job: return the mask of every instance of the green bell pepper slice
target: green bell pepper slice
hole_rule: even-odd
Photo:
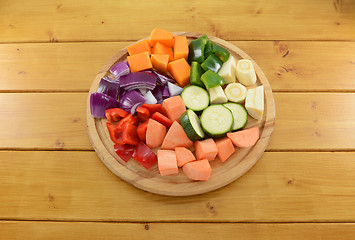
[[[201,64],[201,66],[205,71],[210,70],[211,70],[216,73],[219,71],[223,64],[223,62],[214,54],[210,54],[208,58]]]
[[[225,84],[225,80],[220,76],[216,73],[210,70],[207,70],[201,77],[201,81],[203,82],[207,89],[215,87],[219,85],[223,85]]]
[[[205,60],[204,53],[206,43],[208,40],[208,39],[207,35],[206,35],[201,36],[201,37],[190,42],[189,46],[189,50],[188,61],[190,65],[193,61],[200,63],[201,63]]]
[[[199,63],[195,61],[194,60],[191,64],[190,75],[190,82],[192,85],[196,85],[201,87],[204,88],[205,88],[205,86],[203,82],[201,81],[201,77],[204,72],[204,71]]]
[[[204,55],[205,59],[208,58],[209,55],[213,53],[212,44],[212,43],[209,39],[206,43],[205,49],[204,51]]]
[[[212,42],[212,47],[213,51],[216,55],[218,57],[224,62],[226,62],[228,59],[230,55],[229,51],[222,47]]]

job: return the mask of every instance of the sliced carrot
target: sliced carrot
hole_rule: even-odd
[[[169,55],[165,55],[153,54],[151,56],[151,62],[153,67],[157,70],[164,73],[167,73],[167,68],[169,60]]]
[[[193,143],[187,136],[181,125],[176,121],[174,121],[167,133],[161,146],[161,149],[166,149],[173,150],[177,147],[184,147],[188,148],[192,146],[194,144]]]
[[[221,162],[225,162],[235,151],[235,148],[230,139],[226,137],[223,138],[215,140],[216,146],[217,144],[218,152],[218,156]]]
[[[158,150],[157,153],[158,161],[158,165],[159,171],[162,176],[170,175],[179,173],[175,152],[171,150]]]
[[[189,178],[193,180],[204,180],[204,181],[208,180],[211,174],[212,170],[208,160],[206,159],[203,160],[195,161],[187,163],[183,166],[183,171],[186,175]]]
[[[185,87],[190,81],[190,66],[185,59],[186,58],[183,58],[176,60],[169,63],[168,66],[168,70],[169,72],[174,78],[180,86],[181,87]]]
[[[150,117],[153,119],[159,122],[168,128],[172,125],[173,121],[172,121],[168,118],[162,114],[158,112],[156,112]]]
[[[195,141],[194,145],[195,149],[195,153],[197,160],[207,159],[208,160],[214,160],[218,152],[218,149],[216,144],[212,138],[211,138],[200,141]]]
[[[150,113],[151,114],[155,114],[153,113],[158,112],[163,113],[162,109],[162,105],[160,104],[147,104],[145,103],[141,106],[148,109]]]
[[[142,52],[144,53],[134,54],[136,55],[127,56],[127,61],[128,61],[131,72],[136,72],[149,69],[152,69],[152,65],[150,60],[149,53],[147,52]]]
[[[172,47],[173,45],[173,33],[170,32],[159,28],[154,28],[156,29],[153,29],[150,35],[149,41],[152,46],[153,46],[158,42],[163,44],[169,47]]]
[[[151,54],[151,46],[148,40],[144,40],[127,47],[127,52],[128,50],[129,55],[133,55],[148,51],[147,52],[150,54]]]
[[[172,48],[165,45],[159,42],[157,42],[154,46],[153,44],[152,53],[152,54],[161,55],[169,55],[169,62],[174,60],[173,52]]]
[[[145,122],[140,124],[137,129],[137,134],[140,140],[144,142],[145,144],[146,140],[146,133],[148,124],[148,120],[146,121]]]
[[[187,40],[185,36],[175,36],[174,39],[174,44],[173,48],[174,56],[174,60],[177,60],[181,58],[185,58],[187,60],[188,55],[189,51]]]
[[[184,103],[182,99],[179,95],[176,96],[168,98],[163,101],[162,109],[164,114],[165,115],[172,121],[176,121],[180,122],[180,117],[186,110],[185,104]]]
[[[196,159],[192,152],[188,149],[184,147],[176,147],[175,150],[178,166],[178,167],[182,167],[184,165],[189,162],[195,161]]]
[[[152,119],[149,119],[146,133],[146,145],[150,147],[150,148],[154,148],[160,146],[162,143],[165,137],[166,133],[166,127],[160,123]]]
[[[240,147],[248,147],[252,146],[256,143],[259,138],[259,128],[257,127],[253,127],[255,128],[252,128],[244,130],[231,133],[227,133],[227,137],[232,141],[235,146]]]
[[[136,110],[137,114],[137,119],[138,117],[139,122],[144,122],[148,120],[150,116],[150,113],[148,109],[140,106],[138,106]]]

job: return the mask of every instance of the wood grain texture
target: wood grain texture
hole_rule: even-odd
[[[0,130],[1,134],[0,141],[0,148],[30,149],[34,148],[45,149],[66,149],[89,150],[93,149],[89,141],[85,126],[87,93],[0,93],[0,102],[4,102],[0,108]],[[276,109],[276,118],[275,129],[272,135],[268,150],[326,150],[330,151],[337,150],[354,150],[355,134],[354,130],[355,120],[354,106],[355,98],[355,93],[274,93]]]
[[[22,222],[6,221],[0,223],[0,239],[5,240],[27,239],[28,240],[45,240],[50,239],[54,240],[65,239],[85,239],[89,240],[96,239],[103,239],[107,240],[120,239],[125,239],[136,240],[145,238],[154,239],[169,239],[173,240],[186,238],[200,240],[232,239],[251,240],[259,239],[266,240],[278,239],[291,240],[312,240],[316,239],[331,240],[352,240],[355,233],[355,224],[352,223],[348,224],[326,223],[318,224],[311,223],[289,224],[253,224],[231,223],[222,224],[200,223],[190,224],[186,223],[93,223],[47,222]]]
[[[259,139],[255,145],[249,148],[237,148],[236,152],[230,157],[228,162],[222,164],[219,160],[211,161],[212,173],[208,181],[190,181],[180,168],[178,175],[161,177],[157,164],[148,170],[133,160],[127,163],[118,157],[113,148],[112,141],[106,127],[106,119],[101,119],[95,118],[91,115],[90,100],[90,94],[97,91],[98,86],[103,76],[110,75],[109,69],[117,62],[125,61],[127,56],[127,49],[122,50],[106,63],[94,80],[89,93],[87,101],[87,127],[90,140],[95,150],[100,158],[104,163],[115,175],[137,187],[146,191],[159,194],[173,196],[187,196],[205,193],[222,187],[232,182],[247,172],[258,160],[265,150],[269,142],[274,128],[275,116],[275,106],[274,99],[270,85],[265,75],[255,61],[250,58],[247,54],[232,44],[218,38],[209,36],[210,41],[219,44],[229,51],[232,56],[237,60],[242,59],[248,59],[252,61],[257,78],[256,84],[249,87],[263,86],[264,98],[264,111],[263,118],[259,121],[249,118],[246,124],[246,128],[258,127],[259,135]],[[187,37],[188,42],[200,37],[204,34],[196,33],[174,33],[174,35],[181,35]]]
[[[69,0],[53,1],[36,0],[31,2],[23,0],[14,1],[10,0],[2,0],[0,4],[0,38],[2,42],[46,42],[69,41],[103,41],[136,40],[147,36],[154,27],[160,27],[172,31],[185,31],[202,32],[228,40],[289,40],[354,40],[355,36],[354,28],[355,20],[355,2],[351,0],[338,1],[334,0],[325,1],[321,0],[310,1],[302,0],[283,1],[277,0],[247,1],[223,1],[211,0],[202,2],[183,0],[172,3],[162,4],[158,1],[145,1],[133,0],[128,2],[104,0],[98,2],[93,0],[73,2]]]
[[[265,153],[258,163],[246,174],[231,184],[216,191],[201,195],[186,197],[168,197],[145,192],[134,187],[112,174],[100,160],[94,152],[64,152],[0,151],[0,219],[25,220],[115,221],[137,221],[141,222],[158,221],[209,221],[213,222],[224,221],[263,222],[327,221],[334,222],[355,221],[355,188],[354,184],[355,153]]]
[[[95,77],[104,64],[118,52],[133,42],[122,42],[110,43],[67,43],[45,44],[0,44],[0,91],[88,91]],[[259,41],[232,41],[231,43],[240,48],[255,60],[268,78],[274,92],[281,91],[355,91],[355,82],[352,78],[355,74],[355,42],[329,42]]]

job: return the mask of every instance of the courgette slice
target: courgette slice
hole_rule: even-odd
[[[195,112],[189,109],[188,110],[184,112],[180,118],[181,125],[183,128],[188,138],[192,141],[196,141],[201,139],[204,138],[205,134],[201,126],[200,121],[198,117]]]
[[[233,126],[234,121],[232,113],[229,109],[221,104],[215,104],[217,105],[212,105],[206,108],[202,113],[200,120],[203,129],[206,134],[212,137],[221,137],[225,136],[227,132],[230,132]]]
[[[181,94],[181,98],[182,98],[184,102],[186,107],[192,110],[196,111],[200,111],[208,107],[209,103],[209,97],[208,92],[204,89],[200,87],[193,85],[190,86],[185,88]]]
[[[246,110],[241,104],[233,103],[229,102],[229,103],[222,104],[226,107],[231,111],[233,115],[234,121],[232,129],[234,131],[243,128],[247,122],[248,118],[248,114]]]

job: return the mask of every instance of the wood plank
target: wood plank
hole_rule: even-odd
[[[45,240],[50,239],[54,240],[65,239],[104,239],[108,240],[113,239],[130,239],[132,240],[145,238],[156,239],[181,239],[186,238],[199,240],[220,239],[235,239],[248,240],[261,239],[265,240],[278,239],[297,240],[301,239],[306,240],[322,239],[325,240],[352,239],[355,234],[355,224],[325,223],[275,224],[251,224],[233,223],[217,224],[207,223],[203,224],[199,223],[149,223],[145,224],[135,223],[105,223],[63,222],[22,222],[6,221],[0,223],[0,239],[8,240],[11,239]]]
[[[7,79],[0,84],[0,91],[88,91],[95,77],[104,64],[120,50],[132,42],[119,42],[117,43],[67,43],[45,44],[0,44],[0,79]],[[355,91],[355,84],[353,77],[355,73],[355,60],[353,52],[355,52],[355,42],[305,42],[283,41],[279,42],[261,41],[233,41],[232,43],[243,50],[254,59],[265,73],[274,91],[327,91],[331,90],[346,91]]]
[[[0,138],[0,149],[76,149],[91,150],[92,148],[87,136],[85,117],[86,101],[87,93],[1,93],[0,102],[4,103],[0,109],[0,130],[2,134]],[[355,93],[275,93],[276,113],[276,121],[275,128],[267,150],[355,150],[355,133],[355,114],[354,107]],[[344,117],[339,120],[339,116]]]
[[[244,176],[224,188],[206,194],[188,197],[170,197],[157,195],[137,189],[114,175],[107,169],[94,152],[64,152],[0,151],[0,218],[11,220],[54,220],[87,221],[136,221],[140,222],[161,221],[188,221],[281,222],[303,222],[312,221],[320,222],[355,221],[355,188],[354,184],[355,153],[265,153],[258,163]]]
[[[355,2],[350,0],[325,2],[321,0],[312,1],[302,0],[285,2],[276,0],[271,1],[222,1],[210,0],[203,3],[185,0],[174,2],[173,10],[170,4],[154,3],[135,0],[124,3],[117,1],[104,0],[99,2],[90,0],[84,2],[78,1],[63,0],[54,2],[37,0],[29,2],[24,0],[20,1],[2,0],[0,4],[0,38],[2,42],[30,42],[85,41],[102,41],[135,40],[147,36],[154,27],[160,27],[172,31],[192,31],[210,34],[228,40],[283,40],[287,39],[324,40],[351,40],[355,38],[354,26],[355,18],[354,14]]]

